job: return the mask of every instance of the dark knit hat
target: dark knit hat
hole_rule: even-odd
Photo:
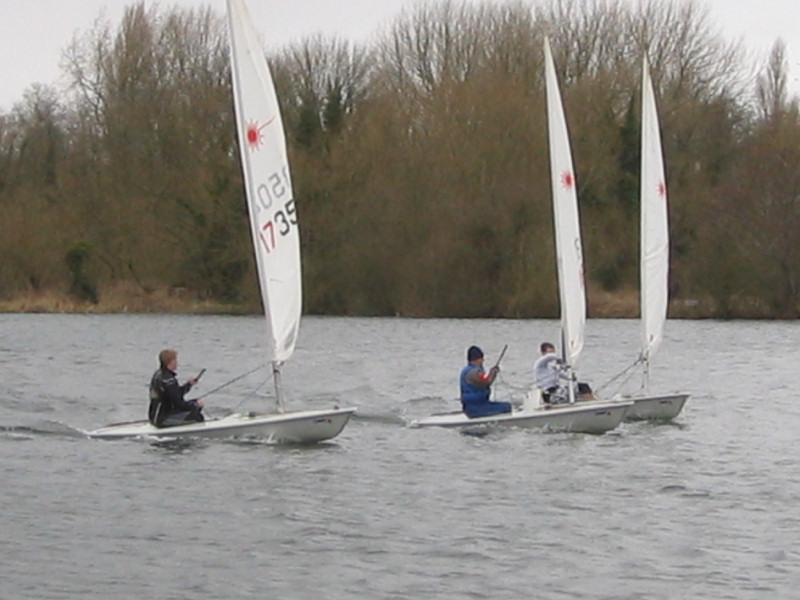
[[[482,350],[476,346],[471,346],[467,352],[467,358],[469,362],[470,362],[479,358],[483,358],[484,355]]]

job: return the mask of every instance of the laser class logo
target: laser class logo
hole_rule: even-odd
[[[246,126],[246,138],[248,147],[253,151],[258,151],[264,142],[264,135],[263,130],[271,124],[275,120],[275,116],[273,118],[261,125],[259,125],[258,121],[251,121]]]

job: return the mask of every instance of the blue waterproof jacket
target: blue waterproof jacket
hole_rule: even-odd
[[[481,388],[472,385],[467,382],[467,375],[474,369],[481,373],[485,372],[483,368],[469,364],[461,372],[460,380],[462,407],[464,412],[468,417],[474,418],[512,412],[512,408],[511,404],[507,402],[494,402],[490,401],[490,391],[489,387]]]
[[[467,382],[467,376],[470,371],[474,369],[484,372],[484,369],[468,363],[462,370],[460,377],[460,381],[461,397],[462,403],[485,402],[489,400],[490,396],[490,392],[489,388],[479,388],[468,383]]]

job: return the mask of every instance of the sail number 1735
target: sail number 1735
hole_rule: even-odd
[[[290,234],[292,228],[297,226],[297,218],[295,200],[291,196],[291,189],[289,183],[288,174],[285,167],[282,171],[273,173],[267,178],[267,183],[260,184],[257,188],[256,208],[258,213],[264,212],[271,213],[271,218],[265,221],[260,221],[258,235],[267,254],[275,249],[279,239]]]

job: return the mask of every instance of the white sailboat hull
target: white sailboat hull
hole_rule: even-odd
[[[336,437],[343,429],[356,409],[352,408],[337,408],[328,410],[313,410],[271,414],[237,413],[220,418],[159,429],[146,421],[138,421],[114,424],[89,432],[89,437],[101,439],[149,438],[164,439],[187,438],[256,438],[277,443],[315,443]]]
[[[432,427],[471,428],[492,426],[501,427],[536,428],[551,431],[602,434],[617,427],[623,419],[627,410],[633,403],[624,401],[609,402],[588,401],[549,407],[538,407],[516,410],[510,413],[477,418],[469,418],[462,412],[458,412],[435,415],[411,422],[410,427]]]
[[[679,394],[667,394],[654,396],[650,395],[645,396],[623,397],[622,401],[629,401],[633,404],[628,410],[625,416],[625,421],[656,420],[669,420],[675,418],[681,411],[690,394]]]

